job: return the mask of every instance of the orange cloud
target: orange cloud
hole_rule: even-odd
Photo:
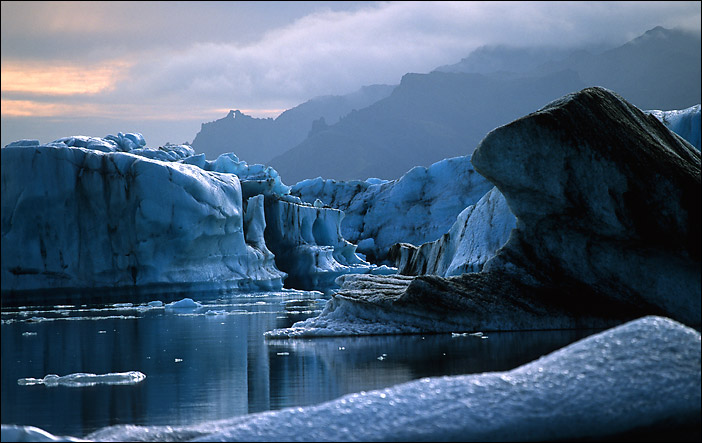
[[[95,66],[61,66],[41,64],[27,64],[3,61],[1,71],[0,81],[2,92],[8,92],[45,95],[58,95],[62,96],[84,94],[94,94],[109,90],[113,87],[117,80],[122,76],[128,65],[123,62],[116,62]]]
[[[51,117],[72,115],[77,116],[91,116],[101,113],[101,108],[97,105],[88,103],[82,104],[66,104],[60,103],[40,102],[29,100],[22,100],[2,99],[0,102],[1,112],[3,117]]]

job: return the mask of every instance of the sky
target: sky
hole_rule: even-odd
[[[589,45],[618,46],[657,26],[700,31],[701,2],[363,2],[270,2],[69,2],[1,1],[1,146],[18,139],[37,139],[43,143],[71,135],[103,136],[123,132],[141,132],[150,146],[192,141],[203,123],[224,117],[231,108],[256,117],[276,117],[282,112],[319,95],[343,95],[370,84],[398,84],[405,72],[426,73],[439,66],[456,63],[482,45],[579,47]]]

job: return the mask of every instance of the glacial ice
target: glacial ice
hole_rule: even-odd
[[[390,255],[395,255],[396,265],[400,274],[411,275],[431,274],[446,277],[471,272],[480,272],[487,261],[494,256],[497,250],[506,243],[512,230],[516,227],[516,218],[511,212],[504,197],[497,188],[492,188],[474,205],[469,206],[460,213],[448,232],[435,241],[417,246],[401,243],[394,246]]]
[[[683,138],[699,150],[701,149],[701,122],[702,118],[701,109],[701,105],[697,104],[686,109],[665,111],[657,110],[650,110],[646,112],[654,116],[663,123],[671,130]]]
[[[397,180],[390,181],[371,178],[365,181],[341,181],[318,178],[301,181],[292,187],[291,194],[298,196],[305,202],[312,203],[318,199],[328,206],[342,210],[345,215],[341,224],[341,233],[344,238],[357,245],[359,252],[380,261],[385,259],[389,249],[395,243],[405,242],[417,245],[437,239],[451,227],[459,213],[476,202],[494,186],[474,170],[469,157],[454,157],[437,162],[427,168],[418,166],[413,168]]]
[[[628,438],[644,431],[649,436],[667,436],[681,428],[693,432],[700,424],[700,382],[701,352],[699,332],[667,318],[648,316],[593,335],[510,371],[419,379],[383,389],[349,394],[334,400],[316,405],[278,410],[180,427],[120,425],[104,428],[86,436],[90,441],[168,441],[181,440],[216,441],[526,441]],[[1,438],[20,437],[34,441],[36,429],[3,425]]]
[[[307,229],[294,224],[312,220],[315,232],[337,232],[339,226],[322,226],[341,222],[341,216],[336,210],[308,205],[293,197],[274,169],[261,165],[248,165],[233,154],[223,154],[212,162],[186,145],[168,145],[155,149],[147,147],[143,136],[135,132],[102,138],[82,136],[66,137],[44,145],[35,140],[20,140],[2,149],[2,292],[49,288],[141,288],[169,290],[181,287],[253,289],[280,289],[287,274],[285,264],[325,256],[312,267],[291,266],[291,281],[317,278],[296,273],[391,272],[395,270],[371,265],[355,255],[355,247],[341,238],[310,243],[308,238],[286,236],[286,247],[295,243],[294,252],[279,261],[271,250],[280,251],[284,246],[271,244],[271,235],[266,233],[267,224],[300,233]],[[311,219],[275,219],[267,211],[283,217],[313,211],[319,215]],[[296,207],[293,211],[276,209]]]

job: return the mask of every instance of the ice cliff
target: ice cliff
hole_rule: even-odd
[[[685,139],[699,150],[701,145],[701,137],[700,132],[702,116],[701,113],[701,105],[698,104],[686,109],[665,111],[657,110],[646,111],[653,115],[663,123],[671,130]]]
[[[397,180],[390,181],[374,179],[363,181],[340,181],[318,178],[301,181],[292,187],[291,193],[310,203],[320,200],[322,204],[342,210],[345,214],[341,224],[341,232],[344,238],[358,245],[358,250],[372,259],[380,261],[385,260],[391,245],[401,242],[419,244],[438,239],[451,227],[459,213],[468,206],[474,204],[494,186],[484,178],[476,173],[468,157],[457,157],[440,161],[427,168],[419,166],[413,168]]]
[[[439,276],[347,278],[340,280],[341,286],[321,315],[284,330],[271,331],[270,336],[333,335],[352,333],[381,333],[380,325],[395,324],[386,333],[461,330],[506,330],[584,327],[603,327],[648,314],[665,315],[689,324],[700,324],[700,152],[657,120],[604,88],[589,88],[554,101],[538,111],[492,131],[484,138],[471,159],[476,171],[495,184],[517,221],[506,242],[484,265],[481,272],[445,278]],[[420,253],[438,273],[451,267],[451,253],[442,258],[437,250],[454,248],[452,233],[449,238]]]
[[[377,269],[354,255],[354,246],[339,238],[322,240],[300,236],[306,229],[292,224],[310,221],[318,232],[337,232],[340,219],[336,210],[312,207],[288,195],[289,191],[272,168],[261,165],[247,165],[232,154],[224,154],[210,162],[186,145],[168,145],[156,149],[148,148],[142,136],[136,132],[101,138],[80,136],[63,138],[44,145],[35,140],[21,140],[2,148],[2,291],[38,290],[44,288],[172,288],[177,287],[265,289],[280,288],[289,268],[294,279],[316,278],[294,273],[299,272],[325,273],[368,272]],[[274,221],[277,230],[289,230],[297,234],[286,233],[286,246],[299,245],[278,264],[273,252],[282,249],[266,238],[266,226]],[[289,267],[288,263],[320,255],[322,250],[330,256],[313,267]],[[318,217],[295,218],[294,211],[274,211],[277,205],[299,207],[301,212],[313,210]],[[266,214],[266,209],[278,218]]]
[[[516,220],[509,208],[504,197],[497,188],[492,188],[477,203],[466,208],[460,213],[448,232],[435,241],[422,244],[418,247],[407,243],[399,243],[392,246],[389,257],[395,261],[399,273],[407,275],[418,275],[429,274],[447,277],[472,272],[480,272],[487,261],[493,257],[497,250],[507,242],[512,229],[516,227]]]

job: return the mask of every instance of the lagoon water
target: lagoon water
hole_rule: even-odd
[[[321,403],[349,393],[381,388],[424,377],[509,370],[597,331],[592,330],[487,333],[483,335],[441,334],[269,340],[262,336],[266,331],[287,326],[319,313],[329,297],[317,292],[286,290],[272,293],[201,292],[164,298],[163,294],[96,304],[60,304],[2,307],[2,424],[34,425],[54,434],[80,437],[106,426],[121,424],[152,425],[187,425],[257,412]],[[84,372],[102,374],[140,370],[147,378],[136,384],[75,387],[18,384],[19,379]],[[148,301],[172,302],[188,296],[203,306],[183,309],[149,305]]]

